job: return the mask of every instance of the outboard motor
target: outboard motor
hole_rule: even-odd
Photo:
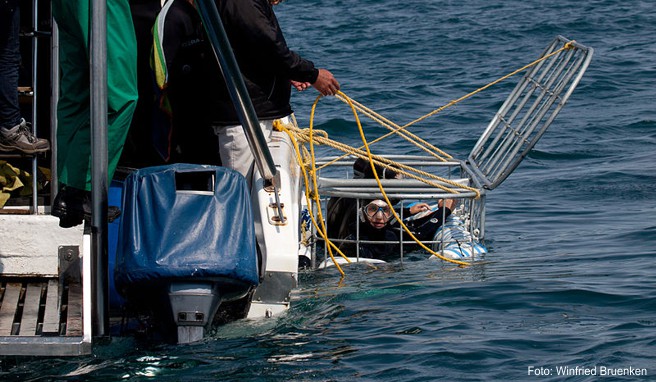
[[[123,197],[123,214],[118,236],[116,266],[114,271],[116,288],[127,301],[126,307],[147,308],[152,319],[167,338],[177,338],[177,343],[187,343],[202,339],[223,303],[248,300],[259,283],[259,268],[253,219],[247,183],[241,174],[225,167],[202,165],[175,164],[141,169],[127,176]],[[249,311],[247,304],[243,316]]]

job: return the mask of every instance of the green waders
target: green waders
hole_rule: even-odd
[[[90,93],[89,44],[90,0],[52,0],[53,15],[58,24],[60,35],[60,62],[61,76],[58,106],[57,152],[58,158],[57,166],[60,184],[84,190],[90,190],[91,171],[90,144],[91,127],[90,122]],[[112,179],[124,145],[138,98],[136,69],[137,57],[136,39],[128,0],[107,0],[107,44],[108,160],[108,180]]]

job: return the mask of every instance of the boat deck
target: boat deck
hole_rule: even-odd
[[[85,329],[85,315],[89,315],[84,308],[83,275],[81,249],[82,227],[66,230],[58,227],[56,218],[42,215],[0,215],[0,227],[12,227],[12,230],[0,229],[0,240],[3,244],[0,248],[0,356],[72,356],[92,353],[90,329]]]
[[[62,286],[57,278],[0,278],[0,355],[77,355],[90,353],[90,343],[85,342],[83,336],[82,305],[82,288],[80,283],[66,283]]]

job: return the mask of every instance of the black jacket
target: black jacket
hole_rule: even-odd
[[[162,45],[168,70],[168,86],[166,90],[170,104],[173,129],[170,137],[171,151],[170,162],[202,163],[207,164],[220,164],[216,137],[211,127],[213,120],[221,118],[222,112],[216,110],[216,104],[225,87],[218,64],[206,37],[199,13],[187,0],[174,0],[165,16],[164,30]]]
[[[291,114],[292,110],[290,104],[291,87],[290,80],[314,83],[318,76],[318,71],[312,62],[304,59],[289,49],[272,8],[267,0],[215,0],[225,29],[259,119],[271,119],[278,118]],[[217,95],[218,117],[214,122],[220,125],[240,124],[235,110],[224,83]]]
[[[370,258],[388,261],[394,260],[400,258],[400,246],[398,233],[399,231],[387,225],[381,229],[377,229],[373,227],[367,222],[358,222],[359,227],[357,232],[355,224],[351,224],[349,228],[351,232],[345,239],[350,240],[356,240],[359,233],[359,239],[366,241],[377,241],[385,243],[359,243],[359,256],[363,258]],[[340,244],[339,248],[346,256],[355,257],[357,252],[355,243],[349,243],[345,242]]]

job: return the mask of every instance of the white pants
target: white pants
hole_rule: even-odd
[[[214,129],[219,141],[219,153],[223,166],[233,169],[241,173],[246,179],[249,185],[252,183],[252,177],[254,169],[254,157],[247,141],[242,125],[232,125],[228,126],[215,126]],[[259,123],[267,143],[271,142],[271,137],[273,129],[273,120],[260,120]]]

